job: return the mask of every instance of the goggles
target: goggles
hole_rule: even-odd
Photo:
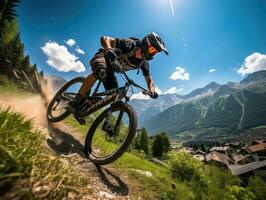
[[[153,46],[149,45],[147,49],[147,53],[153,56],[154,55],[159,52],[157,50],[157,48],[156,50]]]

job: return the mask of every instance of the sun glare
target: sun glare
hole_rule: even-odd
[[[175,16],[176,2],[178,0],[152,0],[152,3],[154,7],[159,8],[161,9],[159,10],[163,10],[167,12],[173,16]]]

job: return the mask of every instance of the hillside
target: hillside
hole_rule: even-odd
[[[266,90],[265,71],[257,72],[248,76],[244,80],[239,83],[229,83],[218,87],[213,93],[198,98],[184,100],[180,103],[169,108],[144,122],[144,126],[152,133],[156,133],[162,131],[172,134],[179,133],[185,131],[190,131],[209,128],[226,129],[228,133],[234,131],[239,131],[266,124],[266,120],[265,116],[266,108],[265,104],[266,100]]]
[[[12,88],[0,87],[0,124],[0,154],[1,158],[0,165],[0,198],[9,199],[97,199],[101,200],[116,199],[121,200],[136,199],[163,199],[167,200],[186,199],[200,199],[204,198],[215,199],[219,198],[221,192],[226,200],[228,196],[238,197],[239,193],[231,192],[235,187],[246,194],[253,194],[249,188],[240,187],[241,181],[224,169],[209,165],[204,166],[201,162],[194,158],[190,154],[170,152],[165,158],[166,166],[161,166],[150,161],[150,157],[142,153],[130,150],[113,163],[102,167],[94,165],[85,158],[83,152],[83,142],[92,118],[88,122],[87,126],[81,126],[71,117],[59,123],[53,124],[47,123],[44,102],[39,96]],[[224,182],[226,179],[226,186],[221,186],[220,182]],[[184,172],[176,171],[181,166]],[[6,110],[9,105],[11,110]],[[25,117],[17,112],[22,112]]]
[[[159,95],[158,99],[153,100],[149,99],[134,99],[130,101],[130,103],[135,109],[138,115],[139,121],[139,126],[141,126],[145,125],[145,121],[170,107],[185,101],[187,101],[200,98],[203,96],[210,95],[220,87],[220,85],[214,82],[211,82],[211,83],[202,88],[199,88],[194,90],[188,94],[187,95],[171,94],[163,94]]]
[[[174,94],[164,94],[166,95],[161,95],[156,99],[151,101],[150,99],[134,99],[130,101],[130,103],[135,109],[138,115],[138,117],[140,125],[147,119],[148,119],[153,116],[176,104],[180,102],[181,100],[178,95]]]

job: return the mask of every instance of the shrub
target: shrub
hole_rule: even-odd
[[[203,177],[201,176],[202,172],[203,166],[201,162],[194,158],[190,154],[181,152],[173,156],[172,155],[170,166],[170,171],[173,178],[182,180],[183,181],[191,181],[192,179],[197,180],[201,179]]]
[[[240,186],[241,182],[241,181],[237,176],[233,176],[230,171],[224,168],[219,167],[214,165],[206,165],[205,168],[205,176],[209,179],[207,180],[211,183],[210,186],[215,187],[222,189],[225,189],[227,185],[228,186],[233,186],[235,185]]]
[[[226,199],[231,200],[254,200],[255,198],[254,194],[249,190],[249,189],[238,186],[230,186],[232,187],[228,187],[228,190],[226,195]]]
[[[256,199],[261,200],[265,200],[266,198],[266,184],[261,178],[257,177],[252,177],[251,179],[250,177],[248,184],[249,184],[248,188],[252,191],[256,198]]]

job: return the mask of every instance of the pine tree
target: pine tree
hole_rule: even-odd
[[[143,127],[141,131],[140,138],[140,149],[144,151],[146,153],[144,154],[149,154],[149,140],[146,129]]]
[[[155,136],[155,137],[152,144],[152,155],[155,157],[164,157],[162,156],[170,150],[170,144],[168,136],[163,132],[159,134]]]
[[[44,76],[44,74],[42,70],[40,73],[41,78],[45,77]]]
[[[13,81],[19,83],[17,84],[22,85],[21,82],[27,82],[29,85],[29,90],[36,92],[41,91],[38,79],[36,75],[37,70],[37,66],[32,67],[30,63],[30,59],[29,55],[25,56],[24,53],[24,46],[21,41],[18,29],[16,18],[17,16],[15,8],[21,0],[0,0],[0,74],[6,75],[12,78],[13,76]],[[13,73],[16,72],[16,74]]]
[[[21,1],[19,0],[1,0],[0,3],[1,7],[0,5],[0,20],[6,20],[10,21],[14,20],[17,16],[15,9],[15,8],[18,4]]]
[[[0,36],[0,74],[9,74],[8,67],[11,67],[13,64],[11,60],[15,56],[13,52],[14,50],[14,43],[15,43],[17,39],[18,29],[17,24],[15,21],[11,21],[13,22],[8,23],[8,25],[3,28],[3,32]],[[21,41],[18,42],[21,44]],[[22,52],[23,54],[23,49]]]
[[[21,67],[20,65],[21,69],[23,69],[26,73],[30,73],[31,69],[30,68],[31,64],[30,66],[30,60],[29,55],[28,55],[24,57],[21,63]]]
[[[134,139],[133,144],[133,148],[139,151],[140,151],[140,137],[141,133],[138,133],[138,131]]]
[[[162,135],[163,145],[164,153],[167,153],[170,149],[170,142],[168,136],[163,132],[160,134]]]
[[[6,22],[10,22],[14,20],[17,16],[15,9],[16,5],[17,6],[20,1],[21,0],[0,0],[0,37],[1,37],[4,27],[5,29],[6,23]]]
[[[10,67],[18,69],[21,68],[21,63],[24,58],[24,46],[21,41],[20,36],[18,33],[10,42],[7,46],[6,48],[5,59],[6,60],[10,61],[12,66]]]
[[[152,155],[155,157],[163,157],[164,148],[164,144],[162,135],[161,134],[157,134],[159,135],[156,135],[153,141],[152,146]]]

